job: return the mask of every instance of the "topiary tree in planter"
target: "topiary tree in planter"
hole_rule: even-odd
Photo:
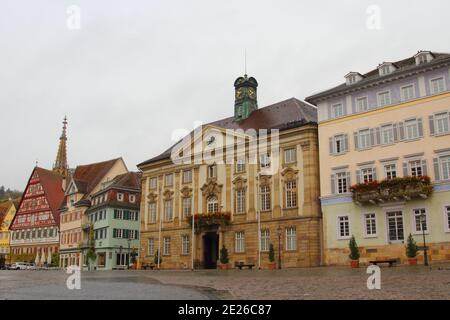
[[[228,249],[223,245],[220,251],[220,258],[219,256],[220,263],[219,268],[222,269],[228,269],[229,267],[229,260]]]
[[[159,263],[161,266],[162,260],[161,254],[160,256],[159,254],[159,249],[157,249],[154,256],[154,264],[157,265],[158,265],[158,254],[159,256]]]
[[[407,239],[406,254],[408,258],[408,261],[410,265],[417,265],[417,254],[419,249],[416,243],[416,242],[412,236],[412,234],[410,233]]]
[[[270,243],[269,248],[268,258],[269,258],[268,268],[271,270],[275,270],[276,269],[275,256],[274,247],[272,243]]]
[[[360,256],[359,249],[356,242],[354,235],[353,234],[349,242],[349,244],[350,253],[349,257],[351,260],[351,266],[352,268],[356,268],[359,267],[359,260]]]

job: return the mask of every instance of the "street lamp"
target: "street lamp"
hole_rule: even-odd
[[[420,215],[420,219],[422,228],[423,241],[424,259],[424,266],[428,266],[429,265],[428,262],[427,250],[426,243],[425,235],[426,223],[426,215],[423,211]]]
[[[277,231],[279,247],[278,250],[278,269],[281,269],[281,240],[282,230],[281,226],[278,226]]]

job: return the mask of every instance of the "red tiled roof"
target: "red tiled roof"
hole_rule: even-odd
[[[0,206],[0,225],[1,225],[8,210],[8,207],[4,206]]]
[[[77,166],[73,175],[73,179],[78,187],[83,188],[82,192],[88,194],[95,188],[102,179],[120,158],[110,160],[91,164]]]
[[[35,171],[38,173],[40,183],[41,183],[46,198],[49,204],[51,212],[57,226],[59,226],[59,219],[60,217],[58,209],[61,202],[64,197],[64,192],[62,186],[63,177],[57,173],[49,170],[38,167],[35,167],[27,183],[27,187]],[[24,198],[23,196],[17,208],[17,212],[19,212],[21,204]],[[13,221],[12,220],[11,227],[14,223],[15,219],[18,215],[16,214]]]
[[[59,213],[58,209],[61,202],[64,197],[64,192],[62,188],[62,183],[63,179],[62,176],[55,172],[48,170],[42,168],[36,167],[39,176],[40,182],[44,190],[45,194],[53,215],[55,221],[58,226],[59,224]]]

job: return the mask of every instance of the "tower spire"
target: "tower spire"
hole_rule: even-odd
[[[58,173],[62,175],[63,177],[67,177],[68,172],[67,153],[67,118],[65,115],[63,122],[62,135],[61,133],[59,144],[56,160],[53,167],[53,171]]]

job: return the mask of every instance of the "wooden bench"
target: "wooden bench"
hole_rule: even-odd
[[[235,268],[239,268],[239,270],[242,270],[242,268],[248,268],[250,271],[255,265],[251,263],[235,262]]]
[[[399,259],[385,259],[381,260],[373,260],[368,262],[371,264],[376,265],[385,263],[389,264],[389,267],[391,267],[395,264],[399,262]]]
[[[144,263],[141,268],[145,270],[151,269],[152,271],[155,267],[155,265],[151,263]]]

